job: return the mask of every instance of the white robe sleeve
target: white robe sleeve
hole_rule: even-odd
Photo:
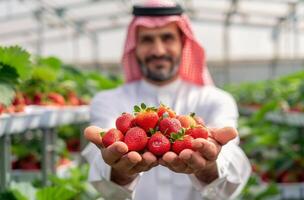
[[[189,176],[194,186],[201,194],[203,199],[207,199],[214,200],[212,199],[222,200],[233,199],[238,196],[247,182],[250,176],[251,172],[251,166],[249,160],[239,146],[238,147],[239,138],[237,138],[223,146],[216,162],[217,164],[219,177],[215,180],[209,184],[204,183],[200,181],[193,175]],[[212,127],[222,127],[229,126],[236,127],[238,115],[237,108],[236,104],[233,98],[229,95],[221,92],[220,98],[213,99],[215,103],[211,105],[213,105],[211,109],[213,112],[208,120],[207,126]]]
[[[89,180],[98,192],[100,192],[101,196],[106,199],[110,199],[121,200],[130,199],[134,198],[135,192],[134,194],[136,184],[139,180],[140,176],[139,176],[129,184],[122,186],[119,185],[115,183],[110,180],[111,172],[111,167],[105,163],[101,157],[100,151],[96,147],[97,151],[94,152],[96,153],[91,153],[91,155],[95,157],[91,159],[93,160],[90,164],[89,176],[88,178]]]

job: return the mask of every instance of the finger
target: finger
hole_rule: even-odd
[[[163,155],[162,159],[169,167],[171,169],[174,171],[178,171],[179,172],[184,171],[187,167],[187,166],[178,156],[178,155],[173,152],[168,152]]]
[[[119,142],[116,142],[106,148],[102,149],[102,155],[104,160],[107,164],[111,166],[119,160],[122,156],[128,152],[128,148],[126,144],[122,142],[118,141]]]
[[[137,165],[133,167],[132,171],[135,173],[144,172],[142,171],[147,171],[157,164],[157,158],[150,152],[146,152],[142,155],[142,159],[141,162],[137,164]]]
[[[192,142],[193,148],[197,150],[201,155],[201,156],[210,161],[212,161],[216,160],[219,153],[221,149],[221,145],[216,142],[216,141],[211,139],[207,140],[206,140],[202,138],[197,138]]]
[[[199,152],[193,152],[192,150],[186,149],[179,154],[180,159],[181,159],[186,163],[189,168],[193,169],[193,171],[198,171],[203,169],[206,165],[206,161],[201,155]]]
[[[226,144],[227,143],[231,140],[237,137],[238,135],[238,133],[236,129],[232,127],[223,127],[225,128],[216,129],[211,131],[212,137],[218,142],[222,145]]]
[[[132,151],[127,154],[123,155],[119,161],[112,165],[114,166],[111,166],[117,170],[122,171],[126,171],[130,170],[139,163],[140,163],[142,159],[140,155],[140,154],[134,151]]]
[[[157,165],[158,165],[157,158],[157,157],[150,152],[145,152],[142,157],[143,157],[143,161],[144,159],[147,166],[148,164],[148,169],[149,169]]]
[[[100,134],[103,130],[104,131],[102,128],[95,126],[90,126],[88,127],[84,130],[84,134],[85,138],[99,147],[99,148],[103,146],[102,143],[102,138]]]

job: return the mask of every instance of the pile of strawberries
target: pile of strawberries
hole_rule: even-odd
[[[51,92],[43,94],[44,93],[36,93],[32,95],[25,94],[20,92],[17,92],[13,100],[11,105],[7,106],[4,106],[4,105],[0,103],[0,115],[3,113],[13,113],[24,112],[26,105],[30,105],[51,106],[59,107],[66,106],[76,106],[88,104],[83,99],[79,98],[75,92],[71,91],[66,94],[67,95],[62,95],[56,92]]]
[[[193,113],[189,115],[178,115],[170,108],[162,104],[158,108],[152,107],[148,107],[143,103],[139,106],[134,106],[134,115],[129,113],[124,113],[116,119],[116,128],[111,129],[106,132],[101,132],[103,146],[107,147],[117,141],[123,141],[128,147],[129,151],[135,151],[142,152],[147,150],[157,156],[161,156],[170,150],[178,154],[185,149],[192,149],[192,140],[198,138],[208,138],[209,132],[202,119]]]

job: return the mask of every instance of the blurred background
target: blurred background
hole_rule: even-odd
[[[99,91],[114,88],[123,83],[122,68],[120,61],[128,24],[131,19],[132,4],[141,1],[119,0],[0,0],[0,199],[32,199],[45,200],[50,196],[60,199],[96,199],[99,195],[86,181],[88,167],[79,154],[86,143],[82,137],[81,131],[89,122],[88,105],[92,96]],[[180,0],[192,22],[194,33],[207,52],[207,63],[216,85],[230,92],[237,100],[240,114],[239,127],[241,146],[251,160],[253,171],[251,178],[239,199],[304,199],[304,1],[297,0]]]

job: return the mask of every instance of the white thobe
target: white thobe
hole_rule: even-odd
[[[249,178],[251,171],[250,163],[245,155],[238,145],[238,138],[221,147],[221,151],[216,161],[218,169],[219,177],[209,184],[201,182],[193,175],[176,173],[160,165],[151,169],[150,171],[142,173],[131,183],[124,186],[120,186],[110,181],[111,168],[103,161],[99,150],[95,146],[91,144],[84,150],[83,154],[87,159],[90,165],[89,181],[99,181],[97,186],[106,199],[118,200],[119,199],[133,198],[136,200],[199,200],[203,199],[222,200],[233,199],[239,194]],[[219,127],[229,126],[236,127],[238,115],[236,103],[232,97],[227,93],[214,86],[197,86],[179,79],[165,86],[156,86],[149,83],[144,80],[133,82],[112,90],[103,91],[97,94],[92,101],[91,106],[91,124],[107,129],[115,127],[115,119],[123,112],[128,112],[132,113],[134,105],[139,105],[143,102],[149,106],[159,106],[160,102],[172,108],[178,114],[187,114],[193,112],[202,117],[208,127]]]

